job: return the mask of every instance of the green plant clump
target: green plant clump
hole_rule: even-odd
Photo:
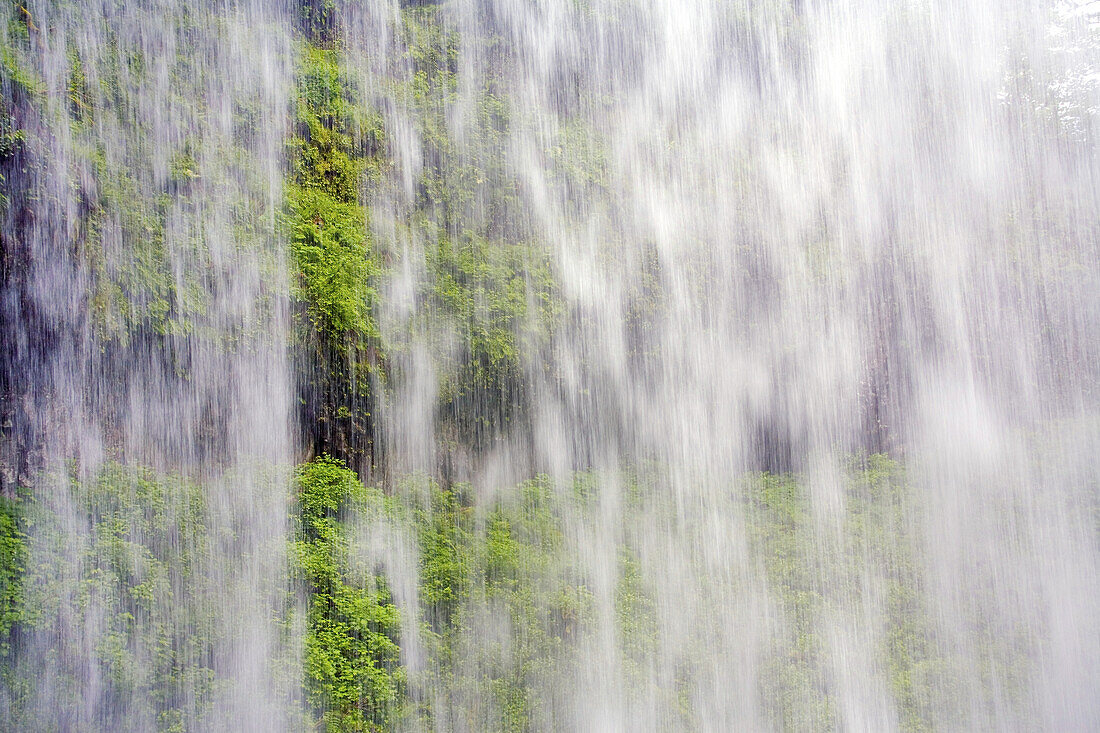
[[[354,564],[349,551],[349,522],[381,509],[382,497],[378,489],[366,488],[342,462],[325,455],[299,467],[297,474],[298,526],[294,547],[295,571],[307,604],[304,669],[308,704],[318,726],[330,731],[385,731],[399,713],[404,685],[404,672],[399,666],[398,615],[382,577]]]
[[[438,691],[415,711],[422,725],[444,727],[457,716],[479,731],[523,731],[540,729],[549,713],[547,699],[557,682],[575,675],[579,645],[593,630],[594,602],[574,558],[564,551],[560,509],[552,482],[545,476],[522,483],[509,494],[514,501],[501,501],[480,517],[471,502],[473,488],[462,483],[443,488],[431,480],[403,488],[392,512],[396,520],[411,524],[418,539],[422,637],[433,659],[427,670],[409,681],[421,688]],[[489,623],[511,630],[506,639],[480,632]]]
[[[20,507],[16,500],[0,498],[0,659],[8,660],[11,653],[12,630],[21,618],[23,602],[22,597],[22,577],[25,570],[26,556],[26,537],[21,526]]]
[[[353,87],[342,71],[337,51],[304,43],[300,58],[295,133],[290,143],[293,165],[286,189],[285,219],[294,269],[292,292],[296,307],[296,332],[303,372],[302,423],[317,453],[330,452],[360,464],[372,458],[372,379],[382,377],[378,330],[372,314],[376,294],[372,284],[380,269],[368,238],[367,210],[360,202],[360,184],[366,170],[375,163],[367,153],[378,146],[382,134],[377,115],[369,114],[355,97]]]
[[[501,39],[460,35],[440,6],[411,5],[402,10],[401,37],[405,44],[408,78],[393,82],[392,96],[404,104],[416,127],[422,165],[417,177],[415,203],[398,224],[399,235],[422,244],[424,275],[417,293],[418,311],[411,330],[434,346],[435,368],[440,380],[438,414],[443,430],[453,431],[461,444],[478,450],[523,424],[528,405],[526,368],[541,368],[540,352],[548,347],[562,308],[551,253],[530,221],[530,211],[521,194],[522,186],[501,151],[507,148],[519,117],[504,94],[509,71],[497,45]],[[466,52],[491,58],[478,87],[461,92],[457,60]]]

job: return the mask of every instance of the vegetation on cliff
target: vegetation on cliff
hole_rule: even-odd
[[[339,53],[302,41],[298,65],[298,86],[293,133],[290,143],[291,171],[287,184],[285,222],[294,267],[292,293],[295,304],[295,341],[300,387],[300,422],[305,442],[314,453],[333,452],[362,470],[369,470],[373,463],[374,405],[383,377],[379,335],[373,314],[380,263],[368,234],[368,211],[362,202],[365,171],[378,166],[382,132],[378,116],[365,109],[340,65]]]
[[[699,669],[741,674],[711,640],[737,631],[730,618],[764,627],[752,673],[760,720],[781,729],[834,729],[844,721],[830,666],[851,608],[867,609],[867,655],[883,672],[899,727],[918,732],[967,719],[956,694],[970,666],[940,638],[927,601],[921,501],[901,465],[885,455],[855,456],[837,479],[835,507],[813,501],[807,477],[775,472],[728,478],[728,485],[700,487],[687,502],[659,461],[649,465],[508,478],[502,486],[461,482],[449,459],[459,454],[476,460],[527,429],[533,389],[555,380],[542,361],[564,316],[554,259],[524,205],[522,184],[502,153],[525,118],[507,96],[509,51],[490,41],[465,39],[435,3],[401,3],[392,29],[397,61],[353,69],[334,1],[298,3],[288,106],[264,120],[258,94],[241,92],[220,128],[192,49],[155,72],[145,55],[107,31],[108,54],[92,55],[76,41],[62,49],[65,104],[51,106],[32,62],[29,12],[14,15],[1,50],[4,75],[0,112],[0,212],[9,222],[34,200],[51,215],[21,228],[57,226],[43,241],[67,254],[79,327],[67,335],[121,374],[128,359],[157,362],[166,394],[192,383],[197,353],[233,354],[269,346],[289,308],[289,343],[273,347],[294,366],[298,467],[262,467],[280,506],[265,545],[285,582],[256,604],[274,632],[271,679],[285,681],[283,718],[317,731],[377,731],[407,728],[523,731],[561,728],[562,697],[604,682],[665,729],[701,728],[709,688]],[[0,716],[18,728],[33,729],[42,706],[56,706],[56,720],[83,722],[82,704],[104,712],[92,722],[102,730],[210,730],[236,673],[224,650],[248,645],[234,633],[224,591],[263,558],[233,556],[256,507],[231,515],[213,499],[235,491],[228,442],[234,408],[216,390],[192,406],[201,427],[167,445],[202,444],[172,467],[131,457],[114,437],[124,410],[102,394],[106,459],[86,465],[51,456],[67,472],[21,472],[17,489],[0,494]],[[379,415],[389,395],[419,366],[432,373],[431,439],[440,452],[424,475],[386,465]],[[580,122],[564,120],[557,144],[542,152],[577,202],[606,185],[605,152]],[[641,364],[655,346],[644,333],[665,316],[659,256],[647,247],[642,276],[623,293],[628,359]],[[981,675],[973,706],[994,705],[980,690],[1024,687],[1019,670],[1034,641],[984,626],[973,633]],[[178,121],[164,141],[144,129],[133,89],[157,83]],[[2,240],[4,287],[19,292],[25,241]],[[79,205],[62,208],[36,175],[56,165]],[[236,257],[260,280],[239,299],[224,296],[234,283]],[[275,174],[262,172],[260,135],[279,129]],[[685,567],[668,568],[653,537],[682,542]],[[481,67],[471,83],[458,69],[464,43],[476,43]],[[581,664],[586,648],[606,654],[611,681]],[[735,537],[707,535],[715,514],[742,531]],[[44,317],[32,325],[41,340],[63,340]],[[716,599],[758,598],[761,608],[729,609]],[[51,156],[56,129],[65,129],[67,157]],[[184,13],[176,30],[183,39],[196,19]],[[993,602],[976,591],[973,608]]]
[[[294,570],[306,609],[304,668],[308,701],[314,721],[312,727],[335,731],[379,731],[389,729],[401,709],[404,671],[400,668],[398,615],[382,577],[351,555],[349,534],[357,530],[358,523],[382,515],[383,496],[377,489],[366,487],[342,463],[323,455],[298,469],[296,476],[298,510],[293,554]]]

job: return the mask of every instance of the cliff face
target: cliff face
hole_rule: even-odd
[[[4,496],[14,522],[8,535],[14,569],[5,612],[12,624],[5,666],[4,715],[6,727],[81,729],[196,727],[212,709],[232,720],[282,720],[275,713],[255,713],[255,704],[280,705],[292,689],[276,678],[276,662],[286,647],[272,621],[286,607],[286,475],[296,453],[291,440],[286,253],[275,223],[282,206],[290,35],[283,20],[264,8],[226,12],[200,7],[12,3],[4,6],[3,79],[5,129],[17,130],[16,151],[4,161],[3,282]]]
[[[1083,728],[1100,726],[1098,497],[1100,324],[1094,11],[1068,4],[906,3],[886,8],[801,2],[589,1],[143,3],[49,1],[4,4],[0,65],[0,728],[71,730],[573,730]]]

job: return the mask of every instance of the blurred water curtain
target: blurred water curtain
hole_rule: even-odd
[[[0,729],[55,731],[375,731],[1088,730],[1100,724],[1100,4],[1078,0],[1,0],[0,82]]]

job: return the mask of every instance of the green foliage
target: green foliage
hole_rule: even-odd
[[[414,681],[422,686],[446,691],[447,698],[460,707],[482,695],[492,701],[489,709],[438,710],[426,703],[418,712],[425,724],[460,713],[475,729],[489,731],[524,731],[537,728],[555,680],[567,678],[577,663],[577,643],[593,630],[594,600],[571,557],[563,553],[561,508],[556,489],[548,478],[540,477],[517,486],[480,518],[468,501],[472,488],[463,484],[443,489],[430,480],[402,488],[401,495],[410,503],[394,513],[411,521],[419,541],[421,610],[425,623],[424,633],[435,665]],[[485,633],[486,622],[508,629],[507,641]]]
[[[381,731],[409,724],[431,727],[461,718],[478,731],[527,731],[552,725],[553,697],[578,677],[586,651],[612,630],[628,705],[658,706],[670,727],[692,727],[696,678],[686,665],[710,665],[707,623],[730,623],[724,614],[682,632],[684,659],[668,659],[660,617],[666,606],[643,535],[628,532],[612,544],[618,561],[609,585],[597,586],[577,538],[602,527],[601,495],[609,477],[580,472],[562,486],[542,476],[501,491],[496,499],[479,506],[474,488],[405,476],[390,498],[363,483],[341,462],[325,455],[297,468],[290,563],[302,610],[305,703],[312,727],[333,731]],[[86,670],[65,666],[84,657],[80,639],[97,639],[93,657],[111,710],[124,717],[102,725],[179,730],[205,727],[226,681],[210,662],[214,651],[225,641],[219,621],[219,589],[208,579],[212,543],[229,542],[208,512],[203,488],[183,478],[112,464],[88,480],[62,479],[61,490],[0,502],[0,668],[12,722],[29,726],[36,674],[11,649],[34,639],[66,700],[82,700]],[[937,639],[917,555],[919,544],[920,505],[899,465],[882,455],[854,458],[843,483],[840,546],[825,545],[804,480],[796,476],[764,474],[747,477],[729,499],[744,511],[748,557],[758,564],[781,619],[759,664],[759,693],[766,717],[778,728],[827,728],[839,725],[822,627],[833,616],[859,606],[881,607],[880,662],[895,700],[898,725],[908,731],[935,729],[948,717],[965,720],[963,663]],[[418,555],[420,608],[397,609],[384,577],[358,544],[374,526],[397,531]],[[627,473],[620,477],[624,527],[645,526],[640,518],[666,523],[674,509],[654,467],[647,467],[645,483]],[[992,638],[992,627],[979,652],[980,690],[1011,679],[1023,641]],[[400,666],[401,615],[407,629],[417,629],[427,663],[410,672]],[[701,568],[684,567],[709,589],[725,582]],[[75,617],[98,626],[52,634]],[[88,533],[66,531],[64,517],[74,518]],[[598,601],[596,587],[611,595]]]
[[[105,716],[96,723],[104,730],[142,729],[179,730],[206,725],[220,683],[211,665],[212,651],[219,638],[218,608],[207,565],[209,543],[213,542],[201,487],[184,479],[111,463],[87,481],[60,477],[39,495],[29,493],[17,503],[6,501],[0,516],[0,575],[5,645],[13,638],[43,656],[5,658],[3,676],[10,683],[7,704],[11,721],[33,728],[33,693],[38,680],[51,679],[50,688],[36,692],[75,715],[89,694],[99,695]],[[86,685],[95,678],[103,682],[95,693]],[[88,531],[74,536],[70,520]],[[94,673],[80,664],[86,658],[95,666]],[[86,640],[97,640],[94,650],[83,647]]]
[[[267,333],[274,302],[269,293],[257,293],[254,302],[240,310],[249,313],[249,321],[227,330],[210,291],[237,269],[231,246],[212,257],[210,233],[228,225],[236,250],[255,261],[269,282],[283,274],[273,272],[273,263],[282,260],[271,251],[271,211],[265,211],[266,174],[248,143],[211,124],[209,76],[201,50],[165,58],[163,72],[155,75],[139,39],[105,26],[98,48],[90,50],[71,37],[61,49],[68,63],[55,90],[36,77],[52,29],[37,28],[43,40],[32,44],[28,33],[35,23],[28,10],[18,4],[5,37],[0,42],[5,84],[0,123],[0,163],[21,147],[27,172],[46,168],[49,156],[62,144],[72,206],[60,205],[58,226],[72,237],[66,248],[87,271],[87,299],[94,333],[105,350],[120,351],[132,344],[181,336],[199,336],[223,348],[234,348],[244,335]],[[182,9],[170,27],[189,49],[195,40],[209,40],[211,28],[198,29],[205,17]],[[14,194],[36,206],[61,204],[53,193],[38,188],[46,176],[24,176],[26,189]],[[10,115],[15,108],[24,109],[23,119],[39,121],[28,130],[11,130]],[[148,116],[159,104],[172,111],[156,126],[149,124]],[[258,102],[264,91],[243,92],[236,101],[245,106]]]
[[[11,637],[14,626],[21,620],[23,611],[22,584],[26,561],[26,536],[21,528],[20,507],[17,500],[0,498],[0,659],[8,659],[11,652]]]
[[[204,303],[182,303],[187,294],[198,293],[196,288],[180,288],[174,274],[166,241],[166,222],[172,203],[167,195],[152,198],[143,193],[143,186],[126,167],[112,164],[100,150],[93,156],[99,195],[86,224],[89,236],[84,249],[95,275],[92,305],[101,336],[126,342],[140,331],[162,335],[187,332],[191,327],[188,315],[205,307]],[[114,236],[132,245],[124,251],[109,243]]]
[[[920,504],[900,464],[886,455],[863,455],[850,459],[844,482],[841,545],[835,546],[823,539],[803,481],[798,476],[765,474],[753,477],[745,487],[747,516],[753,553],[762,560],[769,587],[790,625],[777,633],[770,659],[761,680],[762,698],[769,702],[769,711],[780,727],[836,727],[837,713],[828,682],[827,651],[820,632],[827,618],[860,603],[881,607],[883,628],[879,659],[888,676],[901,728],[908,731],[932,730],[945,720],[964,720],[967,713],[957,703],[963,669],[953,651],[938,642],[923,590],[926,583],[918,558],[922,541]],[[889,575],[878,578],[885,568]]]
[[[438,366],[440,373],[440,406],[445,420],[453,420],[466,439],[478,446],[499,431],[507,431],[525,408],[524,379],[525,358],[547,346],[550,331],[544,326],[557,316],[554,285],[548,264],[536,248],[527,245],[488,240],[468,230],[455,238],[440,233],[436,245],[427,251],[428,266],[433,278],[425,295],[425,328],[440,333],[442,325],[450,325],[461,346],[457,351],[441,349]]]
[[[334,45],[337,39],[335,10],[336,6],[335,0],[300,0],[296,4],[298,11],[298,25],[305,36],[313,43],[323,47],[330,47]]]
[[[23,46],[27,41],[25,23],[12,23],[8,29],[8,36],[0,45],[0,67],[3,71],[3,76],[15,89],[19,94],[31,97],[38,97],[45,93],[45,84],[34,69],[32,65],[27,63],[24,57]]]
[[[382,376],[379,334],[373,315],[376,294],[373,283],[381,269],[368,235],[367,210],[360,201],[360,186],[367,171],[379,165],[371,155],[381,145],[382,131],[379,118],[358,100],[353,86],[341,70],[338,52],[306,43],[300,52],[295,133],[290,142],[292,169],[287,186],[283,222],[289,238],[293,266],[292,295],[296,304],[296,339],[309,381],[303,384],[304,422],[317,452],[329,451],[356,462],[371,457],[372,427],[372,380]]]
[[[750,478],[743,490],[747,499],[752,545],[763,563],[772,594],[776,597],[789,624],[773,641],[774,647],[760,680],[761,695],[778,727],[786,729],[830,729],[836,726],[834,703],[827,690],[822,641],[819,637],[817,620],[824,607],[814,556],[813,525],[804,488],[795,476],[761,474]]]
[[[13,164],[17,153],[24,148],[26,141],[26,131],[16,128],[13,112],[18,106],[31,103],[41,97],[44,86],[31,65],[25,62],[25,49],[28,40],[26,20],[28,16],[10,21],[7,34],[0,35],[0,215],[5,214],[9,204],[11,192],[4,170]],[[5,246],[0,238],[0,249]]]
[[[298,276],[295,296],[306,305],[314,328],[334,343],[343,343],[348,336],[364,339],[378,336],[370,314],[374,292],[369,283],[378,270],[368,247],[365,209],[359,202],[359,188],[366,163],[355,148],[352,135],[356,108],[340,69],[337,53],[306,45],[301,58],[297,110],[298,132],[292,140],[293,178],[287,192],[291,245]]]
[[[339,345],[347,335],[362,338],[376,335],[376,329],[369,315],[367,300],[373,292],[367,285],[370,271],[363,239],[363,211],[359,205],[339,202],[318,189],[290,187],[288,211],[294,222],[291,238],[291,245],[299,276],[295,296],[308,304],[308,312],[313,328]]]
[[[536,235],[515,174],[500,151],[508,146],[515,114],[500,90],[505,86],[504,69],[492,61],[478,88],[460,93],[457,70],[461,44],[483,42],[460,36],[437,6],[404,7],[400,31],[407,53],[408,78],[390,81],[393,98],[405,103],[416,128],[423,165],[418,174],[415,204],[398,226],[398,237],[422,243],[424,277],[417,293],[418,312],[408,336],[432,345],[436,371],[440,378],[439,418],[443,430],[456,436],[465,447],[481,448],[521,424],[527,405],[525,370],[542,363],[537,354],[548,347],[562,308],[550,252]],[[401,351],[406,345],[399,339],[386,345],[392,354]],[[468,49],[485,52],[492,60],[500,57],[499,48]]]
[[[298,504],[298,526],[294,554],[296,575],[306,598],[305,677],[308,703],[319,725],[330,731],[383,731],[399,713],[403,688],[403,672],[399,667],[398,641],[399,619],[382,577],[356,566],[349,553],[349,526],[381,509],[382,497],[377,490],[366,488],[343,463],[325,455],[299,467],[296,476]]]
[[[644,671],[650,671],[658,662],[656,655],[658,635],[655,603],[651,589],[647,588],[633,553],[624,548],[620,553],[619,579],[615,589],[615,606],[616,624],[628,680],[634,689],[645,688],[640,684]]]
[[[474,539],[471,533],[469,508],[462,506],[455,492],[433,490],[430,495],[430,506],[415,512],[419,526],[420,552],[420,590],[425,613],[435,629],[441,631],[451,624],[462,600],[468,595],[470,587],[472,566],[476,560],[470,555]]]
[[[403,353],[414,343],[431,343],[441,381],[439,411],[443,431],[454,431],[465,445],[481,446],[514,425],[525,410],[524,372],[539,349],[548,348],[552,325],[561,312],[549,254],[524,223],[529,218],[520,200],[518,182],[498,152],[507,144],[511,110],[497,90],[500,80],[488,79],[469,112],[462,112],[462,139],[456,138],[457,70],[460,38],[435,7],[403,7],[399,32],[407,50],[409,77],[372,79],[394,102],[407,105],[421,142],[423,162],[413,209],[395,223],[397,238],[423,242],[424,261],[415,317],[407,333],[389,334],[384,344],[374,316],[384,264],[398,256],[396,242],[374,241],[363,189],[397,184],[386,179],[385,135],[378,110],[344,69],[330,2],[320,0],[301,6],[303,38],[298,57],[294,132],[289,144],[291,165],[283,219],[293,263],[292,295],[296,304],[296,344],[302,364],[302,423],[316,453],[330,452],[365,468],[373,459],[373,392],[388,382],[389,356]]]
[[[25,132],[14,128],[11,115],[8,110],[4,109],[0,112],[0,162],[13,157],[21,145],[25,140]],[[2,184],[2,179],[0,179],[0,184]]]

